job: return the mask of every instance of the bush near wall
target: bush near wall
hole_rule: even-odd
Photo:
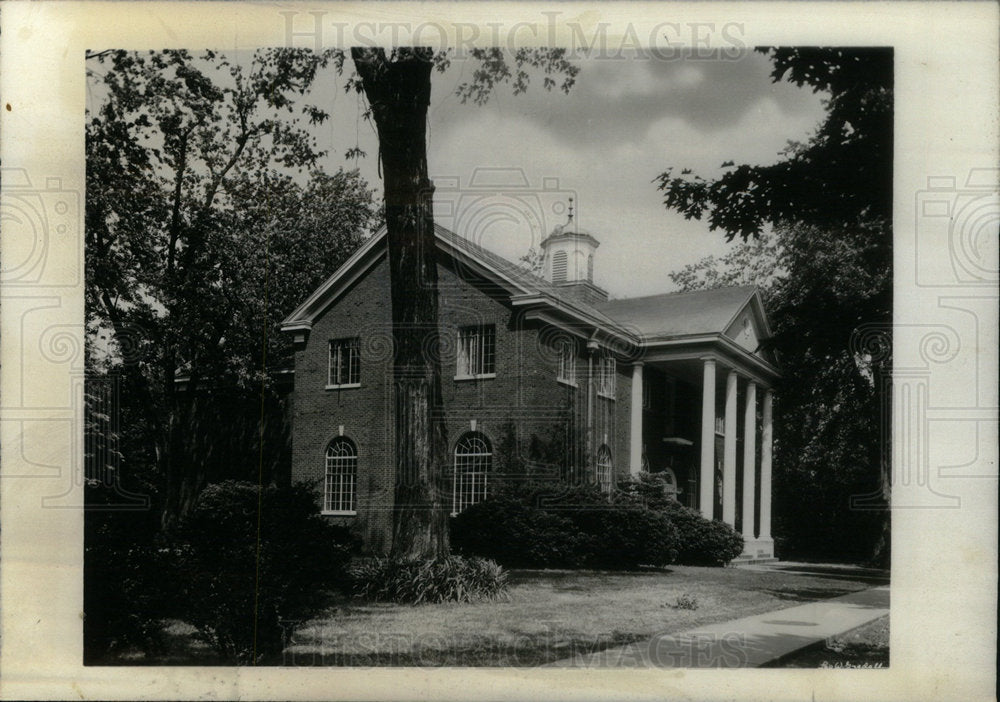
[[[237,664],[255,663],[269,655],[280,653],[296,623],[313,615],[328,590],[344,587],[354,539],[345,528],[329,524],[316,511],[316,498],[311,489],[300,484],[289,488],[262,488],[247,482],[227,481],[206,487],[181,527],[176,551],[179,580],[185,607],[183,618],[197,628],[201,637],[213,646],[222,657]]]
[[[666,516],[677,530],[679,545],[676,563],[683,565],[710,566],[724,566],[742,553],[744,546],[743,536],[723,521],[707,519],[698,511],[682,505],[667,494],[665,481],[657,474],[641,473],[636,477],[620,482],[617,487],[617,500],[643,505]]]
[[[662,566],[672,562],[678,550],[676,531],[665,515],[636,504],[617,503],[593,486],[574,486],[528,483],[500,487],[496,495],[467,509],[452,519],[451,542],[457,552],[491,558],[509,567],[633,569],[643,565]]]

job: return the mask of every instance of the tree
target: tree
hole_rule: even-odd
[[[785,378],[778,389],[783,414],[797,421],[776,423],[776,531],[793,522],[799,550],[830,556],[830,543],[862,545],[875,560],[888,562],[888,531],[889,453],[878,420],[891,364],[888,333],[883,334],[884,354],[860,353],[853,341],[862,325],[880,325],[886,332],[891,321],[892,89],[892,54],[890,49],[763,49],[773,60],[772,80],[786,80],[827,93],[826,117],[807,143],[791,143],[778,162],[766,166],[722,164],[729,169],[715,181],[704,180],[685,169],[678,175],[670,168],[658,178],[666,206],[696,220],[707,216],[710,231],[721,230],[729,241],[738,237],[743,241],[724,262],[759,266],[758,274],[772,267],[779,273],[764,289],[777,328],[770,342],[779,353]],[[703,262],[671,276],[676,283],[688,288],[721,284],[743,273],[732,269],[713,278],[710,263]],[[851,511],[849,499],[882,488],[882,512]],[[753,251],[754,241],[765,234],[767,224],[773,225],[776,251]]]
[[[426,120],[431,94],[431,77],[435,66],[442,70],[448,63],[446,54],[419,47],[400,47],[389,52],[376,48],[353,48],[350,53],[358,75],[347,84],[364,93],[378,133],[380,164],[383,172],[394,342],[396,480],[392,556],[403,558],[441,558],[449,553],[448,539],[445,472],[447,446],[441,400],[441,368],[436,355],[425,353],[438,329],[437,255],[432,204],[433,186],[427,174]],[[543,85],[549,90],[557,86],[555,76],[562,76],[561,89],[568,91],[578,70],[564,59],[564,50],[522,49],[513,54],[513,70],[501,49],[475,50],[472,57],[480,63],[471,80],[457,88],[462,100],[483,104],[498,84],[512,83],[515,95],[528,88],[531,67],[544,71]]]
[[[206,464],[222,446],[205,438],[218,413],[207,408],[213,388],[233,386],[262,404],[272,389],[268,366],[288,351],[276,327],[283,314],[326,276],[378,220],[372,194],[356,173],[312,174],[304,185],[297,179],[313,170],[321,154],[305,125],[324,121],[324,111],[299,101],[307,95],[318,71],[337,57],[303,50],[279,49],[256,51],[246,66],[210,51],[195,57],[187,51],[146,52],[109,51],[88,54],[88,72],[97,105],[87,122],[86,284],[88,332],[92,344],[104,347],[101,365],[122,375],[122,398],[140,408],[152,462],[162,483],[163,526],[171,527],[190,507],[206,479]]]

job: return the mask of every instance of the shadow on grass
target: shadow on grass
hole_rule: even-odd
[[[888,571],[857,566],[833,566],[817,564],[790,564],[784,565],[780,564],[767,568],[773,572],[812,576],[836,580],[864,582],[875,585],[890,584],[890,575]]]
[[[857,591],[857,588],[844,589],[840,588],[807,588],[764,588],[758,589],[758,591],[772,596],[778,599],[791,602],[812,602],[836,597],[848,594]]]

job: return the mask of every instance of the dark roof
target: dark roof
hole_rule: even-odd
[[[441,226],[436,224],[435,231],[440,238],[471,256],[484,262],[530,292],[544,294],[554,299],[564,306],[579,310],[604,322],[614,325],[614,320],[595,307],[567,295],[566,290],[552,284],[543,278],[532,273],[526,269],[460,236]]]
[[[679,292],[640,297],[618,299],[591,305],[568,296],[563,289],[530,272],[526,269],[462,237],[439,225],[435,225],[436,234],[454,247],[487,264],[529,291],[547,295],[567,307],[574,308],[614,326],[638,333],[647,338],[657,338],[708,333],[721,333],[750,298],[756,289],[753,285],[686,292]]]
[[[755,292],[755,286],[741,286],[685,292],[679,292],[632,298],[616,299],[597,305],[597,309],[620,324],[635,330],[647,338],[656,338],[724,332],[727,326]]]

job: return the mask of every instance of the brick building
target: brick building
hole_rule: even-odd
[[[774,357],[759,342],[771,335],[757,289],[744,287],[611,300],[592,280],[597,240],[571,224],[556,228],[542,243],[542,274],[536,275],[442,227],[436,227],[439,262],[439,336],[430,353],[440,354],[444,405],[449,446],[453,513],[483,498],[501,475],[530,473],[537,479],[590,481],[608,490],[617,479],[643,471],[663,473],[679,501],[743,530],[749,558],[771,557],[770,516],[772,383],[779,377]],[[283,329],[294,336],[296,347],[291,479],[323,485],[323,513],[358,530],[368,551],[385,553],[390,545],[394,486],[391,310],[384,230],[375,235],[283,322]]]

